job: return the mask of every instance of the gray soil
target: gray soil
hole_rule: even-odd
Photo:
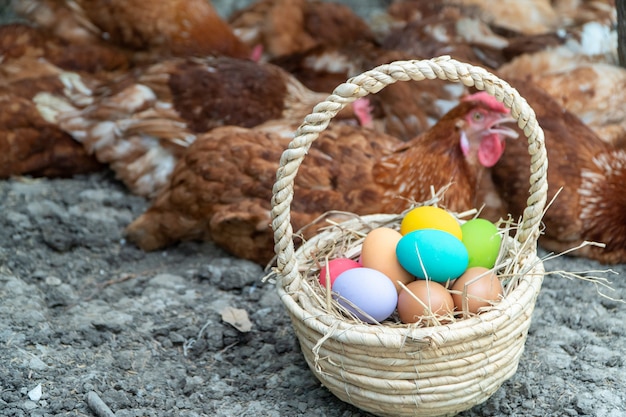
[[[122,239],[125,226],[148,207],[146,201],[130,194],[108,172],[64,180],[17,179],[0,182],[0,401],[0,416],[97,416],[86,400],[89,393],[96,393],[117,417],[146,416],[369,416],[358,409],[337,399],[316,380],[306,364],[286,313],[272,284],[261,282],[265,272],[257,265],[231,257],[210,243],[184,243],[158,252],[144,253]],[[519,369],[488,401],[460,415],[465,416],[586,416],[613,417],[626,416],[626,304],[600,296],[594,283],[550,274],[544,281]],[[608,278],[615,291],[602,290],[615,299],[626,299],[626,264],[612,267],[616,274],[599,272],[608,268],[586,260],[561,257],[544,263],[548,271],[596,271],[591,274]],[[228,307],[246,310],[253,327],[244,333],[222,319],[221,311]]]
[[[0,370],[0,416],[95,416],[85,397],[93,390],[117,416],[367,416],[364,412],[337,399],[318,382],[307,367],[288,318],[272,284],[261,282],[265,272],[256,264],[233,258],[209,243],[184,243],[160,252],[145,253],[123,241],[123,228],[148,206],[143,199],[130,195],[108,172],[66,180],[18,179],[0,182]],[[626,305],[600,296],[594,284],[550,274],[545,280],[519,369],[488,401],[462,414],[466,416],[626,416]],[[545,263],[548,270],[587,271],[607,268],[582,259],[559,258]],[[220,313],[226,306],[245,310],[253,324],[250,332],[242,332],[223,320]],[[618,274],[593,273],[610,279],[615,290],[608,295],[626,300],[625,264],[613,268]],[[35,394],[38,384],[42,387],[40,399]]]

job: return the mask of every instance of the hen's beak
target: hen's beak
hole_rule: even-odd
[[[517,123],[516,119],[508,115],[504,115],[502,118],[495,120],[493,124],[488,128],[488,132],[497,134],[504,138],[508,137],[509,138],[515,139],[519,137],[518,132],[511,128],[505,126],[501,126],[502,124],[509,123]]]

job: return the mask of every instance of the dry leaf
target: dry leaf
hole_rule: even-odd
[[[248,317],[246,310],[234,308],[229,306],[221,310],[221,316],[223,321],[230,324],[234,327],[241,332],[248,332],[252,329],[252,324]]]

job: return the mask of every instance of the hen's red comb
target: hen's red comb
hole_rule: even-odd
[[[493,96],[483,91],[466,96],[461,101],[478,101],[482,102],[488,106],[491,110],[503,113],[509,113],[510,110],[504,106],[504,104],[500,102]]]

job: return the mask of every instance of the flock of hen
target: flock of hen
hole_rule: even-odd
[[[279,158],[302,119],[342,81],[382,63],[446,55],[484,67],[512,84],[533,108],[545,133],[549,164],[549,200],[563,188],[544,216],[545,229],[540,243],[550,250],[564,251],[586,241],[603,242],[607,247],[587,246],[573,253],[608,263],[626,263],[626,70],[616,65],[615,6],[612,0],[445,0],[398,0],[367,22],[343,5],[313,0],[260,0],[222,20],[208,0],[17,0],[13,9],[24,20],[0,27],[0,178],[23,175],[64,177],[110,168],[131,191],[150,199],[153,205],[127,228],[127,237],[145,250],[154,250],[183,239],[211,239],[235,255],[264,264],[274,255],[269,213],[271,193]],[[484,218],[518,217],[526,205],[530,161],[525,140],[502,106],[489,97],[448,81],[399,82],[343,110],[313,145],[296,179],[292,218],[296,230],[331,209],[361,213],[398,212],[431,196],[431,185],[438,190],[450,184],[441,203],[453,212],[481,207]]]

